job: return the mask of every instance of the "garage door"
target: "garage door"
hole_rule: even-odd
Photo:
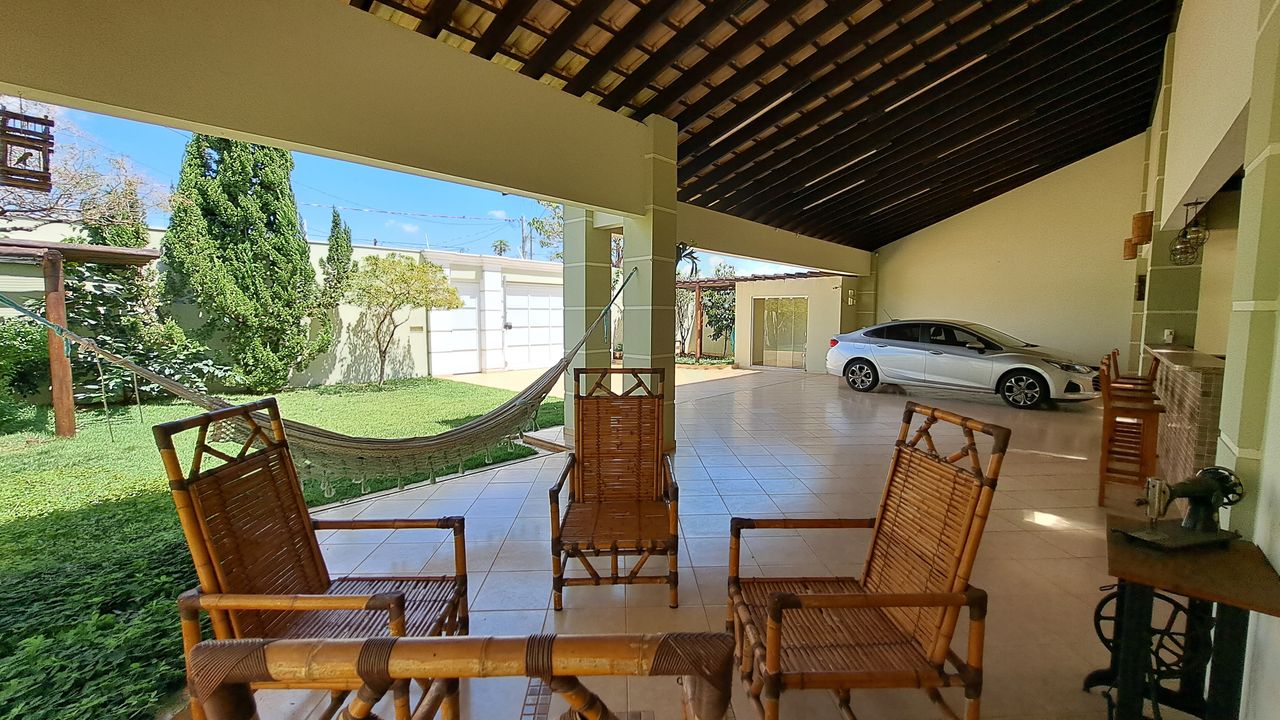
[[[463,307],[451,310],[432,310],[430,318],[431,372],[436,375],[447,375],[480,372],[479,283],[453,282],[463,303]]]
[[[506,306],[506,322],[509,326],[504,335],[505,358],[508,369],[546,369],[564,355],[562,286],[518,283],[508,283],[505,288]]]

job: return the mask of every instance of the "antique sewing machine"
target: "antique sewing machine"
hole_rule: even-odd
[[[1244,490],[1239,478],[1230,469],[1218,466],[1201,468],[1193,477],[1177,483],[1171,483],[1159,478],[1150,478],[1146,481],[1145,496],[1135,502],[1145,508],[1148,524],[1145,528],[1120,531],[1132,540],[1165,550],[1175,550],[1226,544],[1239,535],[1219,528],[1218,514],[1219,508],[1235,505],[1244,497]],[[1187,510],[1180,524],[1175,520],[1162,521],[1170,506],[1177,499],[1187,499]]]

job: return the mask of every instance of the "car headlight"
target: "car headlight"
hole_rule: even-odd
[[[1068,372],[1082,374],[1089,374],[1094,372],[1091,367],[1079,364],[1056,360],[1047,360],[1046,362],[1061,370]]]

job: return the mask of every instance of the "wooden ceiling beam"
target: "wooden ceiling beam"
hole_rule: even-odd
[[[779,126],[773,135],[757,140],[699,178],[692,176],[717,158],[704,155],[682,164],[680,171],[691,192],[705,192],[717,183],[765,158],[792,139],[809,138],[806,142],[823,143],[856,124],[883,114],[896,103],[906,99],[962,68],[985,53],[994,53],[1009,43],[1012,36],[1046,17],[1049,11],[1047,2],[1027,7],[1021,14],[1022,22],[1015,16],[930,62],[939,53],[954,44],[951,37],[941,34],[898,57],[837,94],[835,98]],[[774,108],[752,122],[753,130],[741,137],[754,137],[783,121],[817,99],[831,88],[823,87],[820,94],[798,93],[802,97],[789,99],[806,103],[782,109]],[[971,22],[984,20],[988,16],[980,10],[970,16]],[[903,38],[903,45],[914,42],[914,38]],[[896,79],[913,70],[911,74],[901,81]],[[969,30],[969,22],[963,28]]]
[[[893,143],[862,164],[843,175],[840,184],[831,184],[826,194],[816,195],[802,207],[791,197],[778,204],[777,213],[765,212],[761,216],[780,217],[791,214],[854,183],[870,181],[881,169],[909,166],[914,161],[959,147],[1012,120],[1024,120],[1035,117],[1037,113],[1067,111],[1107,99],[1123,103],[1125,92],[1136,92],[1150,83],[1150,72],[1161,60],[1162,39],[1154,38],[1146,44],[1127,49],[1125,54],[1107,58],[1112,62],[1100,62],[1087,68],[1065,67],[1046,77],[1044,86],[1020,89],[1003,97],[1001,102],[988,104],[973,112],[960,108],[900,134],[893,139]],[[1151,101],[1150,87],[1144,99]]]
[[[805,149],[783,168],[790,171],[784,176],[770,167],[769,175],[732,190],[733,206],[748,201],[763,208],[784,195],[790,195],[784,205],[803,206],[848,184],[852,175],[862,169],[849,163],[920,126],[935,132],[947,129],[957,119],[993,108],[1010,108],[1061,83],[1069,87],[1082,70],[1099,67],[1116,58],[1125,58],[1134,45],[1157,35],[1150,31],[1154,25],[1167,21],[1167,15],[1146,10],[1116,25],[1113,17],[1099,19],[1102,25],[1083,32],[1079,26],[1062,27],[1047,34],[1029,33],[1021,37],[1035,35],[1032,49],[992,58],[991,63],[959,79],[958,84],[942,90],[921,105],[900,113],[882,112],[868,125],[858,125],[853,132],[837,133],[820,144],[806,138]],[[1032,72],[1047,61],[1066,53],[1066,63],[1048,72]],[[794,190],[804,186],[802,194]]]
[[[857,83],[857,97],[861,98],[868,88],[874,88],[925,61],[953,43],[954,39],[943,32],[920,44],[918,38],[953,19],[957,9],[954,4],[938,4],[906,21],[901,20],[902,5],[885,5],[825,47],[845,55],[896,22],[898,27],[820,76],[813,78],[826,64],[816,67],[808,63],[817,53],[722,115],[681,143],[682,177],[691,177],[749,139],[811,105],[850,80],[877,65],[884,65],[889,56],[911,46],[910,50]],[[958,34],[965,34],[993,22],[1003,12],[989,12],[980,8],[968,15]],[[1006,11],[1023,3],[1013,0],[1000,0],[999,7]],[[807,117],[797,118],[796,133],[808,130]],[[829,115],[837,115],[840,109],[834,100]],[[739,139],[733,142],[723,142],[734,135]]]
[[[660,90],[650,99],[638,107],[634,116],[639,121],[648,115],[656,113],[660,114],[694,88],[703,83],[713,74],[794,14],[798,4],[771,2],[735,32],[711,49],[706,54]],[[793,29],[788,36],[798,31]]]
[[[807,212],[821,215],[823,226],[835,228],[865,221],[904,198],[911,197],[928,189],[934,190],[962,185],[972,185],[975,178],[984,177],[987,171],[1019,164],[1030,158],[1045,156],[1062,146],[1072,146],[1089,142],[1094,136],[1107,134],[1118,126],[1131,127],[1147,105],[1142,102],[1131,102],[1119,109],[1104,101],[1096,104],[1085,113],[1071,113],[1003,137],[986,138],[954,156],[947,156],[946,161],[897,182],[867,183],[871,192],[852,195],[846,203],[835,203],[829,211],[811,209]],[[801,227],[805,224],[802,217],[794,224]]]
[[[608,109],[615,110],[623,106],[660,73],[669,67],[692,46],[698,42],[742,7],[742,0],[707,0],[707,4],[691,21],[669,38],[647,59],[621,82],[607,93],[598,104]]]
[[[472,54],[487,60],[491,60],[503,46],[514,30],[524,19],[527,13],[535,4],[537,0],[511,0],[497,13],[471,50]]]
[[[520,73],[538,80],[550,67],[554,65],[603,11],[611,4],[614,0],[583,0],[554,30],[550,36],[539,46],[530,59],[520,70]]]
[[[433,0],[423,16],[416,31],[429,37],[437,38],[440,32],[450,25],[453,13],[459,4],[461,0]]]
[[[663,21],[677,3],[656,0],[648,3],[622,28],[570,79],[564,90],[578,97],[594,87],[595,83],[615,66],[625,53],[638,45],[643,38],[654,26]]]
[[[779,66],[803,47],[812,43],[832,28],[842,23],[872,0],[835,0],[806,20],[731,75],[710,88],[694,105],[706,109],[692,112],[693,106],[677,114],[674,119],[679,127],[683,127],[731,97],[745,87]],[[664,112],[683,95],[699,84],[752,43],[756,42],[774,28],[770,27],[752,28],[754,20],[734,35],[748,36],[731,43],[727,41],[713,51],[717,55],[713,61],[711,54],[703,59],[709,67],[703,68],[704,62],[699,62],[692,70],[700,75],[678,86],[674,83],[640,108],[640,114]],[[764,16],[763,11],[757,18]]]

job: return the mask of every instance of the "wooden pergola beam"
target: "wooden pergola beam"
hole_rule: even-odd
[[[6,252],[10,248],[32,250],[42,252],[52,250],[58,252],[65,260],[73,262],[87,262],[110,265],[129,265],[140,266],[148,264],[159,259],[162,251],[152,248],[129,248],[112,246],[69,243],[0,237],[0,253]]]
[[[538,48],[520,70],[521,74],[538,79],[568,50],[600,13],[606,9],[614,0],[583,0]]]
[[[524,18],[526,14],[532,7],[537,0],[512,0],[502,8],[482,34],[475,46],[471,50],[472,54],[485,59],[491,59],[504,44],[507,39]]]
[[[579,97],[592,88],[598,80],[613,68],[619,59],[638,44],[651,29],[663,20],[677,4],[669,2],[649,2],[592,57],[567,83],[564,90]]]

